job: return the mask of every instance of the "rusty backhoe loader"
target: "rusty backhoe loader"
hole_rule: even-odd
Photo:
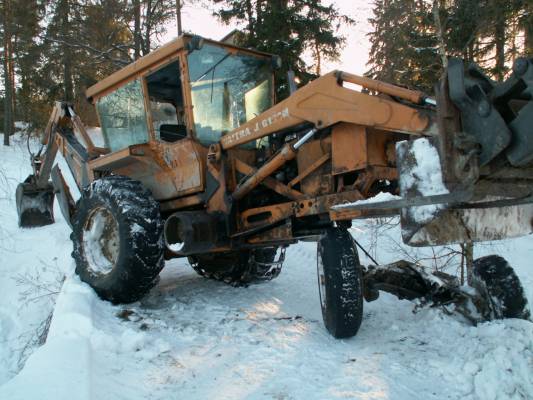
[[[403,241],[414,246],[493,240],[532,233],[533,211],[533,61],[525,58],[516,60],[511,77],[500,84],[489,79],[473,65],[466,68],[460,60],[452,59],[436,90],[436,97],[340,71],[331,72],[298,89],[285,100],[275,103],[273,71],[281,61],[275,56],[186,34],[97,83],[86,94],[96,109],[106,146],[98,148],[70,104],[57,102],[42,140],[44,149],[33,158],[34,173],[16,190],[20,226],[34,226],[53,223],[53,197],[57,197],[62,214],[71,226],[77,274],[103,298],[116,303],[138,301],[154,284],[166,258],[186,257],[200,275],[234,284],[243,284],[275,278],[280,272],[286,246],[301,240],[317,241],[319,294],[326,329],[335,337],[353,337],[361,324],[363,300],[375,300],[382,289],[404,298],[419,298],[439,304],[460,303],[473,320],[509,317],[530,317],[520,282],[506,261],[494,255],[474,261],[475,291],[463,289],[450,275],[430,276],[419,267],[405,262],[365,268],[359,264],[356,245],[347,230],[353,219],[400,215]],[[76,202],[65,177],[71,173],[82,196]],[[64,156],[69,172],[53,166],[58,151]]]

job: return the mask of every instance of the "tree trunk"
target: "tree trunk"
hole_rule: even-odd
[[[141,43],[142,39],[141,30],[141,9],[140,0],[133,0],[134,8],[134,59],[136,60],[141,57]]]
[[[145,27],[144,38],[143,55],[145,55],[149,53],[151,48],[151,41],[152,17],[152,1],[148,0],[146,6]]]
[[[178,36],[182,35],[182,29],[181,10],[181,0],[176,0],[176,16],[177,28],[177,32]]]
[[[63,66],[63,75],[64,101],[72,102],[74,98],[73,89],[72,62],[72,56],[70,47],[67,45],[63,45],[63,58],[62,62]],[[62,0],[61,7],[61,35],[63,41],[68,40],[70,37],[69,21],[70,7],[69,0]]]
[[[12,61],[11,30],[10,0],[4,0],[3,14],[4,30],[4,44],[3,42],[4,50],[3,64],[4,72],[4,87],[5,91],[4,100],[4,139],[3,144],[9,147],[10,141],[10,136],[13,132],[13,100],[14,96],[12,83],[13,79]]]
[[[472,39],[469,44],[468,47],[468,62],[474,62],[474,58],[475,46],[474,39]]]
[[[254,17],[251,0],[247,0],[245,1],[246,7],[246,11],[248,23],[248,31],[251,36],[255,35],[254,34]]]
[[[526,18],[526,22],[524,27],[525,35],[525,55],[529,57],[533,57],[533,2],[531,2],[527,9],[528,14]]]
[[[17,117],[16,96],[15,71],[15,65],[14,56],[16,47],[13,46],[13,41],[10,45],[9,71],[11,82],[11,91],[12,109],[11,128],[11,132],[14,133],[15,129],[15,124],[14,126],[16,115]]]
[[[461,251],[460,271],[460,284],[463,285],[464,285],[465,279],[465,255],[464,244],[462,244],[460,245]]]
[[[263,1],[261,0],[257,0],[256,3],[256,22],[257,26],[261,26],[262,22],[262,17],[263,19],[262,12],[262,5]]]
[[[433,16],[435,24],[438,44],[439,50],[439,54],[441,58],[441,61],[443,68],[446,68],[447,66],[446,47],[443,32],[439,9],[440,9],[440,0],[434,0],[433,7]]]
[[[316,67],[315,71],[316,75],[320,76],[321,74],[321,50],[319,44],[315,41],[314,45],[315,49],[315,55]]]
[[[505,48],[506,32],[505,19],[503,15],[500,15],[495,22],[495,32],[496,58],[495,73],[498,80],[503,80],[505,76]]]
[[[526,56],[531,57],[533,57],[533,26],[529,25],[526,29],[525,51]]]
[[[468,285],[472,287],[472,272],[474,257],[473,252],[474,254],[474,246],[472,242],[468,242],[463,244],[463,250],[466,263],[467,281]]]

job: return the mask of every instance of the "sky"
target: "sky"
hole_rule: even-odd
[[[372,15],[372,0],[324,0],[324,4],[335,4],[342,14],[349,16],[356,21],[355,25],[341,28],[339,34],[345,35],[347,38],[346,46],[343,50],[339,61],[326,63],[323,67],[322,73],[326,73],[334,69],[338,69],[357,74],[362,74],[367,70],[366,63],[368,59],[369,44],[365,34],[369,32],[370,28],[367,20]],[[198,4],[196,5],[187,5],[183,8],[182,17],[182,22],[184,31],[191,32],[207,38],[219,40],[234,29],[239,27],[236,25],[224,25],[218,21],[218,19],[212,16],[212,10]],[[175,26],[170,26],[167,33],[162,41],[167,41],[176,36],[176,30]]]

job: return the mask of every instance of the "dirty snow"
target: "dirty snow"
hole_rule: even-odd
[[[412,146],[410,150],[414,156],[416,162],[413,167],[410,174],[405,174],[400,177],[400,182],[401,192],[405,193],[412,188],[416,188],[419,193],[424,196],[447,194],[448,192],[444,184],[438,151],[434,146],[432,146],[427,138],[420,138],[412,141]],[[436,204],[409,208],[409,212],[414,220],[421,224],[425,223],[431,220],[437,211],[443,206]]]
[[[22,144],[16,143],[10,148],[0,147],[0,257],[0,399],[129,399],[395,399],[533,399],[533,323],[520,320],[497,321],[473,327],[436,309],[423,309],[413,314],[414,304],[383,293],[377,301],[365,304],[364,319],[359,335],[348,340],[336,340],[329,336],[322,324],[316,277],[316,248],[314,243],[300,243],[288,248],[285,267],[279,278],[267,284],[238,288],[200,278],[183,259],[167,263],[158,285],[142,301],[129,305],[115,306],[101,300],[74,275],[68,227],[56,206],[56,224],[41,228],[21,230],[17,226],[14,199],[15,186],[31,171]],[[493,253],[500,253],[514,266],[524,285],[529,301],[533,303],[533,239],[528,237],[476,247],[476,256]],[[397,221],[374,242],[374,221],[357,223],[350,232],[382,263],[392,262],[403,256]],[[39,328],[54,310],[45,344],[39,347]],[[362,263],[370,262],[361,254]]]

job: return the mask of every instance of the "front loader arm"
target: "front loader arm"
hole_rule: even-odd
[[[221,147],[226,150],[291,127],[306,125],[314,126],[298,141],[285,144],[278,153],[245,180],[239,184],[232,194],[233,200],[240,200],[286,163],[296,157],[299,147],[314,137],[315,132],[342,122],[364,127],[378,128],[384,131],[405,133],[417,136],[435,134],[434,113],[430,110],[402,104],[388,97],[372,95],[352,90],[343,86],[345,82],[359,85],[366,88],[400,98],[418,105],[431,104],[435,102],[422,93],[367,78],[338,71],[334,71],[315,80],[269,110],[221,138]],[[284,192],[291,189],[286,187]]]
[[[344,82],[356,84],[381,93],[401,98],[421,105],[433,102],[421,93],[370,79],[338,71],[333,71],[311,82],[283,101],[222,137],[220,141],[222,148],[226,150],[299,125],[309,124],[320,130],[342,122],[394,132],[399,132],[414,135],[437,135],[433,111],[402,104],[388,97],[371,95],[353,90],[343,86]]]

